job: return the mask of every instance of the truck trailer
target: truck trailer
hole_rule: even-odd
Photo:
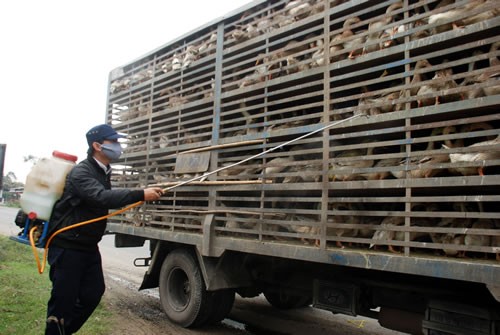
[[[110,72],[105,122],[127,135],[121,159],[114,166],[113,187],[159,186],[168,190],[159,201],[145,203],[108,220],[108,232],[115,234],[115,247],[138,247],[149,241],[151,257],[136,259],[135,264],[147,267],[141,289],[159,287],[161,305],[170,321],[185,327],[199,327],[222,320],[231,310],[236,294],[244,298],[263,295],[272,306],[285,309],[309,306],[343,314],[376,318],[382,326],[412,334],[500,334],[500,17],[499,0],[442,1],[396,0],[373,1],[361,0],[257,0],[204,25]]]

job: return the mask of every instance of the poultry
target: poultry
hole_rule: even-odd
[[[468,233],[465,236],[464,241],[465,245],[474,247],[477,246],[481,247],[484,246],[491,246],[491,236],[487,235],[479,235]],[[494,226],[491,220],[485,219],[479,219],[473,223],[470,228],[473,229],[494,229]],[[466,257],[466,252],[464,251],[462,256]],[[485,258],[487,258],[487,253],[485,253]]]
[[[314,224],[319,222],[318,217],[314,215],[308,215],[293,213],[287,215],[286,221],[290,223],[286,225],[280,225],[290,232],[294,233],[312,235],[310,238],[308,238],[303,236],[299,239],[305,244],[309,244],[309,239],[314,240],[314,244],[319,247],[318,240],[315,235],[317,235],[320,229],[320,226]],[[296,224],[297,221],[303,224]]]
[[[354,47],[360,47],[364,42],[366,38],[365,36],[359,36],[361,32],[354,33],[351,27],[362,21],[357,17],[349,17],[343,24],[343,30],[341,34],[334,37],[330,44],[330,54],[332,58],[338,57],[335,49],[342,45],[342,49],[348,49],[355,48],[348,53],[348,58],[353,59],[362,52],[362,48],[356,48]],[[332,51],[332,47],[334,48]]]
[[[202,57],[210,53],[211,53],[215,52],[215,48],[217,39],[217,34],[216,32],[212,32],[207,40],[202,42],[198,49],[199,56]]]
[[[429,16],[428,20],[428,24],[432,25],[437,24],[432,30],[432,35],[438,34],[449,30],[461,28],[457,23],[457,19],[456,18],[475,9],[484,4],[486,0],[469,0],[466,5],[442,12],[443,13],[437,13]],[[459,24],[463,22],[458,20]]]
[[[231,35],[237,44],[238,43],[252,39],[260,35],[260,32],[256,26],[252,22],[244,25],[238,25],[234,26],[237,27],[232,31]]]
[[[345,53],[340,52],[343,48],[343,39],[347,38],[347,37],[351,36],[352,32],[352,31],[348,30],[344,30],[343,33],[338,34],[334,36],[330,39],[329,48],[330,59],[330,63],[336,62],[345,59],[346,57]],[[345,27],[345,22],[344,25]]]
[[[182,65],[182,62],[179,55],[175,54],[174,55],[172,59],[171,65],[171,69],[174,71],[180,70]]]
[[[132,75],[130,78],[130,83],[131,85],[135,85],[146,81],[152,78],[153,78],[154,72],[153,70],[149,69],[145,69],[141,71]]]
[[[258,83],[265,82],[266,78],[271,79],[271,75],[268,74],[269,64],[269,57],[262,53],[257,56],[255,64],[255,69],[253,73],[250,73],[244,76],[239,83],[239,88],[250,86]]]
[[[369,247],[376,249],[376,245],[381,241],[389,241],[393,240],[397,230],[386,230],[386,228],[392,228],[403,225],[405,221],[405,217],[401,216],[386,216],[380,224],[381,229],[377,229],[373,235],[372,239],[373,241]],[[388,245],[388,251],[394,253],[398,253],[392,245]]]
[[[416,21],[404,24],[398,26],[394,26],[391,30],[387,31],[391,39],[384,42],[382,48],[386,48],[396,43],[399,44],[404,44],[404,37],[408,31],[415,31],[410,34],[410,41],[414,41],[422,38],[429,37],[429,30],[419,28],[425,26],[425,22],[421,20],[416,20]]]
[[[458,129],[451,126],[444,128],[447,129],[446,134],[467,134],[467,138],[474,138],[470,132],[490,130],[494,129],[493,126],[488,123],[484,122],[477,122],[479,123],[467,124],[463,126]],[[462,175],[464,172],[467,175],[472,175],[477,174],[477,167],[451,167],[447,169],[451,173],[455,175]],[[441,146],[445,149],[457,148],[464,147],[464,137],[459,138],[454,140],[449,139],[444,141],[444,144]],[[494,136],[484,137],[484,140],[490,140],[494,139]]]
[[[308,16],[311,12],[313,8],[309,2],[308,1],[300,0],[292,0],[285,6],[285,10],[289,16],[294,18],[298,20],[302,19]]]
[[[418,99],[417,98],[418,107],[426,106],[434,104],[437,105],[443,102],[450,102],[459,100],[463,100],[463,95],[459,93],[445,94],[448,90],[457,88],[458,84],[452,79],[453,71],[450,67],[445,69],[437,70],[435,74],[430,83],[424,85],[420,87],[417,93]],[[435,95],[435,97],[421,97],[430,94]],[[443,95],[436,94],[436,92],[443,92]]]
[[[328,224],[342,224],[360,224],[361,222],[359,216],[350,214],[333,214],[327,218]],[[356,228],[341,228],[327,226],[326,233],[327,236],[348,237],[356,237],[360,229]],[[351,203],[330,203],[328,207],[330,211],[353,211],[358,210],[358,205]],[[345,248],[341,240],[336,240],[336,246],[343,249]]]
[[[480,1],[471,1],[468,9],[469,11],[473,9],[481,7],[486,8],[491,7],[491,9],[486,10],[470,16],[468,16],[460,20],[460,23],[464,26],[477,23],[491,19],[496,17],[500,15],[500,10],[498,0],[482,0]]]
[[[371,96],[372,97],[361,97],[359,100],[358,106],[362,113],[372,115],[376,115],[396,111],[404,109],[403,108],[402,104],[396,104],[392,101],[399,99],[400,95],[400,91],[389,91],[384,93]],[[364,89],[364,93],[368,93],[368,91]]]
[[[306,63],[302,62],[297,58],[291,55],[286,57],[285,61],[286,65],[286,74],[291,74],[307,70],[310,68],[310,65]]]
[[[168,107],[173,107],[171,108],[177,107],[184,104],[188,102],[187,98],[182,96],[177,90],[169,87],[166,88],[160,91],[159,95],[160,97],[165,96],[168,102]]]
[[[430,68],[432,67],[431,63],[427,60],[425,59],[421,59],[423,60],[418,60],[415,65],[413,72],[414,72],[412,79],[410,83],[410,96],[416,96],[420,88],[419,83],[423,81],[427,80],[427,76],[423,69]],[[406,97],[404,89],[400,94],[401,97]]]
[[[273,175],[279,173],[289,168],[288,167],[288,163],[290,163],[294,161],[293,157],[290,156],[286,157],[278,157],[274,158],[266,163],[270,166],[264,167],[263,172],[264,178],[276,178],[278,177]]]
[[[484,53],[479,50],[475,50],[472,55],[472,59],[469,64],[468,67],[467,75],[459,86],[469,86],[464,94],[467,99],[472,99],[481,97],[485,95],[485,93],[482,87],[472,86],[482,82],[478,79],[483,73],[480,75],[471,74],[476,70],[476,66],[478,61],[477,57]]]
[[[311,61],[310,66],[313,67],[317,67],[325,65],[324,48],[324,44],[323,39],[318,39],[314,44],[314,48],[318,48],[317,49],[311,56]]]
[[[442,171],[434,165],[438,164],[450,161],[449,160],[449,154],[433,154],[431,155],[409,157],[401,161],[399,165],[407,167],[409,165],[416,165],[416,168],[405,170],[407,171],[403,170],[391,171],[394,177],[401,179],[406,177],[411,178],[429,178],[433,177]],[[443,133],[445,128],[434,128],[430,136],[432,137]],[[434,141],[429,141],[425,151],[436,150]]]
[[[384,229],[377,229],[373,235],[373,241],[369,248],[374,247],[377,243],[376,241],[406,241],[406,232],[404,231],[394,229],[394,227],[405,225],[405,216],[386,216],[379,225]],[[426,227],[435,225],[435,220],[432,216],[426,217],[422,217],[416,216],[411,219],[411,226],[415,226]],[[436,204],[428,203],[413,203],[410,210],[413,212],[421,211],[428,212],[438,211],[439,209]],[[420,231],[409,232],[409,242],[425,236],[430,235],[426,232]],[[388,245],[388,251],[395,253],[398,253],[392,245]]]
[[[499,41],[492,44],[489,51],[490,56],[489,61],[489,68],[483,70],[483,73],[477,77],[477,81],[482,83],[491,81],[492,85],[487,86],[483,88],[484,94],[488,96],[500,94],[500,69],[498,68],[500,65],[500,59],[496,54],[500,46],[500,41]]]
[[[289,60],[294,64],[298,62],[298,59],[294,55],[300,53],[309,49],[310,45],[307,43],[303,43],[297,40],[291,40],[283,47],[279,49],[273,54],[269,58],[268,72],[272,73],[271,70],[280,69],[281,71],[282,66],[282,62]],[[297,62],[294,62],[295,59]]]
[[[255,65],[255,74],[259,76],[257,81],[261,82],[265,81],[266,78],[271,79],[271,76],[266,72],[268,72],[269,62],[269,57],[262,53],[257,56],[257,59]]]
[[[432,242],[452,246],[464,246],[465,235],[453,232],[449,232],[447,233],[432,233],[430,234]],[[465,228],[469,227],[470,223],[470,219],[460,218],[455,218],[451,217],[449,218],[443,218],[437,225],[437,227],[446,227],[454,229],[459,228]],[[456,248],[447,248],[445,245],[442,249],[446,256],[450,256],[463,257],[464,251]]]
[[[231,235],[235,235],[239,236],[244,235],[238,231],[238,229],[254,229],[256,224],[254,220],[245,220],[251,217],[255,218],[255,215],[247,214],[242,214],[236,213],[225,205],[221,203],[219,206],[226,211],[225,215],[227,219],[223,226],[229,230],[236,230],[232,232],[231,231]]]
[[[403,8],[403,2],[396,2],[387,7],[385,14],[379,19],[369,23],[368,28],[368,34],[365,42],[365,46],[363,47],[362,54],[364,54],[378,50],[380,46],[379,41],[386,30],[382,29],[382,28],[393,22],[394,18],[392,14],[395,10]]]
[[[500,134],[494,140],[488,140],[472,144],[467,147],[468,148],[477,149],[473,152],[455,153],[450,153],[449,156],[451,163],[462,163],[467,162],[471,163],[482,164],[480,166],[468,167],[460,167],[454,168],[463,175],[466,176],[477,174],[484,177],[484,161],[491,160],[500,159],[500,146],[498,146],[500,143]],[[487,147],[489,146],[497,146],[495,147]],[[445,147],[447,150],[448,148],[446,145]]]
[[[289,166],[286,173],[291,173],[291,175],[284,178],[282,183],[296,183],[315,182],[319,182],[321,179],[322,165],[317,163],[316,164],[310,163],[311,164]]]
[[[234,176],[243,175],[248,176],[246,175],[251,175],[259,172],[260,170],[259,168],[252,166],[242,165],[238,165],[240,166],[235,166],[221,171],[217,174],[220,178],[220,180],[229,180],[233,179],[234,181]],[[231,165],[233,163],[226,163],[221,166],[222,167],[223,167]]]
[[[391,167],[396,166],[400,163],[401,159],[399,158],[389,158],[385,159],[382,159],[376,162],[373,166],[374,169],[380,171],[369,172],[371,173],[365,173],[361,174],[361,176],[368,180],[380,180],[388,178],[391,174],[391,173],[387,168]]]
[[[273,17],[273,24],[279,28],[286,26],[295,22],[296,21],[295,18],[289,16],[285,14],[281,13],[282,14],[278,14]]]
[[[374,158],[368,158],[365,156],[371,156],[373,153],[374,147],[369,147],[365,149],[353,149],[342,152],[335,156],[331,163],[329,179],[333,181],[339,180],[340,181],[345,181],[354,180],[362,176],[360,174],[351,172],[352,169],[359,169],[372,167],[374,163]]]
[[[198,60],[199,56],[197,47],[193,45],[188,45],[186,49],[186,52],[183,59],[182,60],[182,64],[181,68],[184,69],[188,68],[194,62]]]

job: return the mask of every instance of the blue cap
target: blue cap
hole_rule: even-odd
[[[106,124],[102,124],[94,127],[89,130],[86,134],[86,136],[89,147],[91,147],[93,142],[97,142],[101,143],[105,140],[116,140],[119,138],[124,138],[125,135],[117,133],[112,127]]]

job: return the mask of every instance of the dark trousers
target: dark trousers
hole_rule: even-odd
[[[52,282],[52,287],[51,296],[48,302],[47,314],[48,320],[45,335],[58,335],[63,334],[68,335],[77,332],[90,316],[98,305],[105,290],[105,287],[100,254],[98,250],[92,251],[83,251],[54,247],[50,247],[48,255],[48,261],[50,265],[50,271],[49,275]],[[60,331],[64,328],[64,332]]]

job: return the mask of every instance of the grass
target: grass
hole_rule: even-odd
[[[48,277],[49,265],[41,276],[38,272],[31,247],[13,241],[0,235],[0,334],[21,335],[36,335],[45,333],[46,306],[51,288],[51,283]],[[77,334],[82,335],[98,335],[109,334],[110,323],[105,321],[111,319],[111,312],[101,303],[93,314]]]

